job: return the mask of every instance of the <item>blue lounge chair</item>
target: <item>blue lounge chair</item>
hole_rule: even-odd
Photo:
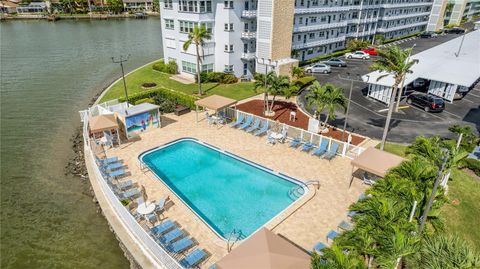
[[[347,215],[347,217],[352,218],[356,215],[357,215],[357,212],[355,211],[349,211]]]
[[[328,242],[328,239],[332,240],[339,235],[338,234],[336,231],[332,230],[328,232],[326,237]]]
[[[276,144],[277,140],[271,136],[271,135],[270,131],[267,136],[267,144],[271,144],[272,145]]]
[[[155,211],[158,213],[162,212],[165,208],[166,200],[165,198],[161,198],[156,205]]]
[[[301,150],[306,152],[310,151],[313,147],[314,145],[310,142],[308,142],[304,144]]]
[[[340,229],[347,231],[352,230],[352,228],[353,228],[351,224],[345,221],[342,221],[337,227]]]
[[[165,221],[155,226],[151,229],[152,234],[158,236],[174,228],[178,228],[174,222],[168,219],[168,220]]]
[[[191,247],[194,243],[192,239],[189,237],[185,237],[171,244],[166,247],[167,251],[175,253],[180,253]]]
[[[253,116],[249,116],[243,124],[238,127],[238,129],[242,130],[246,128],[252,124],[253,120]]]
[[[119,162],[114,162],[116,163],[113,163],[106,165],[100,167],[105,171],[111,171],[121,168],[125,166],[123,163]]]
[[[315,150],[312,154],[312,155],[319,156],[323,155],[327,150],[329,141],[325,139],[322,139],[321,143],[318,149]]]
[[[255,136],[259,136],[264,134],[267,133],[267,132],[269,128],[269,122],[267,119],[265,122],[264,120],[263,127],[261,129],[257,130],[254,134]]]
[[[196,249],[187,255],[182,259],[178,262],[184,267],[187,268],[191,268],[197,265],[200,261],[204,259],[207,255],[205,251],[201,249]]]
[[[297,148],[301,143],[301,139],[299,138],[294,138],[290,143],[290,145],[289,146],[293,148]]]
[[[313,247],[313,251],[314,251],[318,253],[322,253],[322,251],[321,250],[326,248],[327,246],[324,244],[320,242],[319,242]]]
[[[102,159],[101,159],[97,157],[96,156],[97,162],[98,164],[102,166],[114,163],[119,161],[118,157],[113,157]]]
[[[248,134],[249,133],[259,128],[260,126],[261,121],[260,118],[256,118],[254,124],[245,130]]]
[[[120,198],[123,199],[130,199],[134,197],[139,195],[140,193],[141,192],[137,189],[133,189],[123,192],[119,193]]]
[[[244,116],[244,114],[239,114],[239,115],[236,121],[231,123],[230,122],[230,127],[235,127],[239,125],[243,122]]]
[[[169,232],[162,236],[159,236],[158,239],[161,244],[165,245],[169,244],[177,239],[178,239],[184,236],[185,234],[183,231],[178,228],[175,228],[175,229]]]
[[[333,143],[331,149],[322,157],[328,160],[330,160],[334,158],[335,157],[338,150],[339,146],[337,143]]]
[[[128,180],[126,181],[120,182],[116,184],[115,184],[117,188],[122,189],[126,189],[131,188],[134,184],[132,180]]]

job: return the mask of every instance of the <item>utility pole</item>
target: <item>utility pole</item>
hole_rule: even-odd
[[[122,75],[123,82],[124,86],[125,99],[127,104],[127,107],[129,107],[128,93],[126,84],[124,70],[123,63],[127,61],[130,55],[129,53],[125,58],[121,55],[120,56],[118,60],[114,60],[116,59],[113,57],[111,57],[113,63],[119,63],[121,67]]]
[[[426,207],[420,223],[419,231],[419,235],[421,235],[424,229],[425,224],[427,218],[438,188],[440,181],[442,177],[443,171],[445,167],[448,157],[449,151],[446,149],[443,151],[445,155],[442,163],[441,168],[438,173],[433,187],[432,192]]]
[[[350,82],[350,89],[348,99],[347,107],[345,115],[345,119],[343,129],[341,140],[343,143],[345,136],[346,130],[348,121],[349,111],[351,100],[352,93],[353,89],[353,83],[354,81],[363,82],[361,79],[357,80],[353,80],[355,79],[351,78],[350,73],[347,72],[347,76],[348,77],[344,78],[339,75],[339,78],[343,80],[349,80]],[[360,75],[359,74],[355,75],[359,78],[360,78]]]

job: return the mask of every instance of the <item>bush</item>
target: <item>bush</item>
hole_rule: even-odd
[[[220,83],[227,84],[232,84],[237,82],[238,80],[236,76],[232,74],[224,74],[224,75],[221,80]]]
[[[316,80],[316,78],[312,76],[308,76],[292,81],[292,84],[296,86],[301,90],[306,87],[308,86]]]
[[[226,73],[218,72],[210,72],[208,73],[207,74],[207,82],[221,82],[225,74]]]
[[[159,110],[163,113],[170,113],[174,112],[174,111],[176,107],[176,103],[173,102],[173,101],[166,99],[168,100],[157,100],[161,102],[158,103],[159,107]]]
[[[363,49],[367,48],[370,44],[371,43],[365,40],[351,40],[347,42],[346,48],[352,51],[360,50]]]
[[[194,103],[197,99],[190,95],[184,93],[171,90],[163,88],[157,88],[159,89],[146,90],[135,94],[129,95],[129,102],[135,104],[139,100],[147,98],[152,98],[157,101],[154,103],[158,104],[159,100],[170,100],[176,104],[180,104],[191,109],[196,108]],[[125,101],[124,97],[118,99],[120,103]]]
[[[152,68],[157,71],[170,74],[177,74],[178,70],[178,68],[177,63],[173,60],[169,61],[168,64],[165,64],[164,60],[160,60],[153,65]]]
[[[145,98],[137,100],[134,104],[137,105],[143,103],[147,103],[154,104],[156,103],[154,99],[152,98]]]
[[[465,159],[461,162],[463,162],[462,167],[467,168],[471,170],[478,176],[480,176],[480,160],[479,160],[468,158],[469,159]]]

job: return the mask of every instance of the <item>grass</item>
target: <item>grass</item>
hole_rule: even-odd
[[[152,69],[153,63],[143,67],[136,71],[126,76],[126,82],[129,95],[146,90],[141,87],[142,83],[152,82],[156,83],[158,87],[162,87],[189,94],[196,94],[198,91],[198,87],[196,83],[188,84],[184,84],[171,79],[170,78],[171,75],[159,72]],[[251,97],[258,94],[254,89],[254,84],[251,82],[240,82],[242,83],[230,84],[208,83],[202,83],[202,91],[207,95],[211,95],[216,94],[230,98],[240,100]],[[103,96],[100,102],[104,102],[124,96],[123,82],[120,80],[112,86],[108,92]]]
[[[448,192],[449,202],[442,208],[441,215],[444,220],[445,220],[446,230],[449,234],[455,234],[467,241],[476,248],[477,251],[480,251],[480,230],[478,226],[480,218],[480,206],[478,206],[478,201],[480,201],[480,181],[474,178],[475,177],[462,170],[454,169],[452,171],[451,178],[448,184],[449,186],[449,194]],[[404,157],[405,157],[405,151],[408,145],[403,145],[391,143],[387,143],[385,146],[385,151]]]

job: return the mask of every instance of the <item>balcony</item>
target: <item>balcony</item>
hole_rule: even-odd
[[[309,14],[316,13],[335,12],[347,11],[351,10],[352,7],[350,6],[328,6],[324,7],[298,8],[295,9],[295,14]]]
[[[419,22],[415,23],[402,25],[386,28],[379,28],[378,27],[377,32],[382,33],[394,31],[408,28],[425,25],[429,22],[427,21],[422,21],[424,22]]]
[[[345,22],[329,23],[320,24],[305,26],[295,26],[293,30],[294,33],[305,32],[307,32],[319,30],[330,29],[334,28],[343,27],[347,26],[347,21],[343,21]]]
[[[249,19],[255,19],[257,16],[257,10],[243,10],[241,16],[242,18]]]
[[[358,34],[358,36],[356,32],[352,32],[347,34],[347,37],[351,37],[355,38],[362,37],[370,35],[372,35],[376,34],[376,30],[375,32],[372,28],[372,30],[366,31],[359,31]]]
[[[398,19],[402,19],[407,18],[414,17],[429,16],[430,14],[430,12],[423,12],[421,13],[416,13],[404,14],[393,16],[384,15],[381,19],[385,21],[389,21]]]
[[[434,3],[432,2],[416,2],[414,3],[403,3],[385,4],[381,5],[382,8],[395,8],[402,7],[400,8],[407,7],[424,6],[430,6]]]
[[[372,18],[368,18],[364,19],[366,18],[361,19],[355,18],[357,19],[351,19],[347,20],[347,23],[350,24],[355,24],[370,23],[378,21],[377,17],[370,17]]]
[[[304,43],[295,44],[291,47],[294,49],[301,49],[315,47],[332,43],[340,42],[345,41],[346,36],[344,34],[343,36],[332,38],[325,39],[308,42]]]
[[[255,52],[245,52],[247,53],[242,53],[241,58],[243,60],[248,60],[246,61],[254,60],[255,58]]]
[[[252,40],[256,38],[256,32],[242,32],[241,34],[241,38],[245,40]]]

